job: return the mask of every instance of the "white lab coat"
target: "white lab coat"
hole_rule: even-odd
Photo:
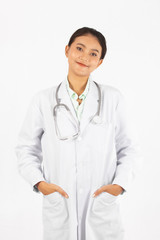
[[[55,131],[55,127],[53,115],[53,108],[56,104],[55,92],[57,85],[40,91],[35,94],[30,104],[24,121],[18,136],[18,142],[16,146],[16,154],[18,161],[18,169],[23,178],[36,190],[33,186],[38,182],[43,180],[58,185],[66,191],[69,196],[68,200],[57,192],[52,193],[48,195],[44,195],[37,190],[43,196],[43,240],[124,240],[124,228],[121,217],[119,201],[123,195],[127,192],[135,174],[135,161],[137,161],[138,147],[133,140],[130,134],[126,115],[124,98],[121,92],[112,86],[100,84],[102,96],[102,106],[101,113],[102,123],[97,125],[90,122],[90,118],[96,113],[98,104],[98,91],[96,85],[90,77],[90,88],[86,100],[80,124],[81,133],[77,140],[63,141],[58,139]],[[118,184],[126,190],[121,195],[115,196],[105,192],[94,198],[91,196],[95,191],[102,186],[109,184]],[[76,114],[65,85],[65,79],[62,83],[58,95],[61,100],[61,103],[65,103],[70,109],[77,122]],[[62,132],[68,131],[69,127],[66,120],[62,118],[60,122]]]

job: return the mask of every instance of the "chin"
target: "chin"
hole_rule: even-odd
[[[90,73],[86,73],[88,74],[81,72],[76,72],[75,74],[78,76],[85,77],[89,77]]]

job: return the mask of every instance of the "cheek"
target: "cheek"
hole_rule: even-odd
[[[97,67],[99,63],[99,61],[98,60],[94,60],[93,63],[94,68],[98,68]]]
[[[76,59],[78,57],[78,53],[75,51],[70,52],[70,56],[69,54],[70,59]]]
[[[97,58],[96,59],[92,59],[93,64],[96,66],[97,66],[99,62]]]

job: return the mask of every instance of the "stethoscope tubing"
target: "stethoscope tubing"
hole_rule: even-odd
[[[75,117],[74,119],[73,115],[70,110],[66,104],[62,103],[59,102],[58,93],[60,87],[62,83],[62,81],[58,86],[56,90],[56,103],[58,103],[54,106],[53,110],[53,114],[55,122],[55,127],[56,133],[59,139],[62,140],[70,140],[74,139],[80,135],[80,124],[78,121],[77,128],[77,133],[71,136],[65,137],[61,137],[60,134],[58,127],[57,121],[57,117],[55,116],[57,116],[56,112],[58,108],[58,107],[62,106],[65,107],[65,108],[69,113],[73,120],[75,121]],[[98,101],[98,108],[96,114],[92,117],[90,121],[91,121],[95,118],[96,118],[100,119],[101,103],[101,91],[99,85],[99,84],[94,81],[92,81],[96,84],[98,91],[99,98]],[[94,121],[95,124],[100,123],[95,121]]]

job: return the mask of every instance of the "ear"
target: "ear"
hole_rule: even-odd
[[[65,54],[67,58],[68,56],[69,46],[67,44],[65,48]]]

